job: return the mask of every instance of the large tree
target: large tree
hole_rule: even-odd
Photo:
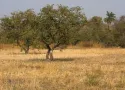
[[[30,9],[23,12],[21,11],[19,11],[11,13],[11,16],[8,16],[7,18],[7,16],[1,19],[1,23],[2,29],[6,32],[8,40],[9,39],[14,40],[21,49],[25,51],[25,53],[28,53],[29,51],[29,49],[32,44],[34,40],[33,39],[35,38],[34,34],[35,36],[35,31],[34,31],[36,27],[36,15],[34,11]]]
[[[44,43],[44,44],[48,50],[48,51],[46,55],[46,59],[54,60],[53,59],[53,50],[61,45],[65,45],[69,44],[71,40],[76,40],[72,38],[75,38],[81,28],[84,24],[84,22],[86,19],[86,18],[80,7],[76,7],[70,8],[66,6],[58,5],[54,6],[56,5],[47,5],[47,6],[41,9],[39,14],[38,17],[39,24],[38,25],[38,29],[39,35],[38,35],[41,42]]]

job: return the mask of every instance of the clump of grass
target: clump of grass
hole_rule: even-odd
[[[119,81],[116,85],[117,88],[124,88],[125,86],[125,81]]]
[[[118,88],[125,88],[125,77],[121,77],[121,79],[116,83],[115,87]]]
[[[99,69],[95,70],[90,71],[92,72],[87,72],[86,74],[85,85],[90,86],[99,86],[101,79],[102,75],[103,77],[103,72]]]

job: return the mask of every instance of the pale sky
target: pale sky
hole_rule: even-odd
[[[10,15],[11,12],[20,10],[23,11],[31,8],[35,10],[37,12],[39,12],[40,8],[41,8],[47,5],[48,4],[60,4],[65,5],[71,7],[78,6],[82,6],[80,7],[84,8],[84,12],[87,17],[90,18],[93,16],[98,16],[105,17],[106,15],[106,11],[111,11],[116,14],[117,17],[120,17],[121,15],[125,15],[125,0],[0,0],[0,17],[3,17],[5,15]]]

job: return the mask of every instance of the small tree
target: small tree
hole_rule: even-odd
[[[83,25],[86,18],[84,14],[82,13],[82,9],[80,7],[76,7],[70,8],[66,6],[59,5],[58,4],[56,8],[54,5],[48,5],[42,9],[41,10],[38,16],[39,26],[38,24],[39,38],[41,42],[43,42],[48,50],[47,54],[46,55],[46,59],[54,60],[53,59],[53,50],[61,45],[66,45],[70,43],[71,38],[74,38],[78,33],[78,32]]]
[[[9,17],[5,17],[1,19],[1,25],[3,29],[7,34],[7,37],[10,39],[14,40],[21,49],[25,51],[26,55],[29,51],[29,47],[32,45],[34,37],[35,37],[34,34],[35,36],[34,32],[35,34],[36,17],[35,12],[32,10],[30,9],[24,12],[20,11],[11,13],[11,16]]]

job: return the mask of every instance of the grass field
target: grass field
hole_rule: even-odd
[[[62,52],[58,51],[54,51],[54,55],[55,59],[54,61],[47,61],[45,60],[45,56],[46,50],[39,50],[41,51],[34,50],[30,51],[30,53],[26,55],[20,52],[20,50],[16,49],[1,49],[0,52],[0,90],[125,90],[125,49],[111,48],[106,49],[102,48],[103,49],[97,48],[93,48],[89,49],[67,49],[62,51]]]

